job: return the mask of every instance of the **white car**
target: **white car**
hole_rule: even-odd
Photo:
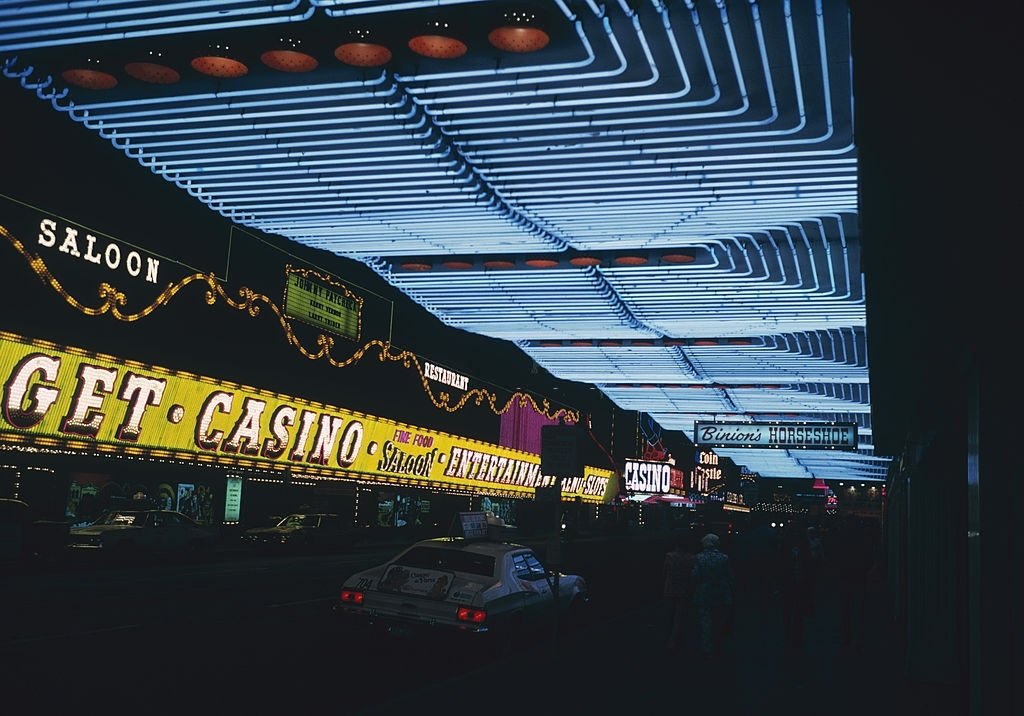
[[[589,600],[586,582],[582,576],[549,572],[530,547],[508,542],[458,537],[425,539],[415,543],[384,564],[354,574],[345,580],[334,608],[336,614],[356,624],[381,628],[388,633],[402,635],[415,631],[429,630],[436,634],[488,634],[495,646],[505,649],[520,635],[528,633],[531,628],[554,624],[555,589],[557,580],[559,627],[573,625]]]

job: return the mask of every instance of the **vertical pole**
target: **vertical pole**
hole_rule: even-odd
[[[560,592],[561,540],[561,513],[562,509],[561,492],[562,479],[561,475],[556,475],[554,479],[554,490],[555,494],[554,509],[554,530],[553,539],[550,545],[550,550],[548,558],[549,568],[553,573],[552,589],[553,601],[553,631],[552,636],[553,644],[557,645],[559,628]]]

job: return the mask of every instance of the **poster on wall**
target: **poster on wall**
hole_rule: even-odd
[[[212,510],[213,504],[212,489],[203,484],[187,483],[178,483],[177,490],[176,510],[189,517],[201,524],[211,524],[213,520]]]
[[[179,512],[195,519],[196,510],[195,501],[195,485],[191,483],[179,483],[177,487],[177,493],[175,509]]]

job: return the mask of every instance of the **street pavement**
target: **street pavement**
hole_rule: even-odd
[[[839,631],[839,594],[835,580],[827,577],[820,586],[813,614],[807,617],[803,648],[796,650],[784,647],[779,596],[770,592],[739,595],[735,628],[720,658],[706,662],[698,654],[693,633],[687,646],[676,653],[666,650],[666,621],[660,601],[641,594],[623,600],[621,614],[577,634],[517,653],[484,668],[392,700],[385,700],[359,714],[363,716],[412,713],[427,704],[450,704],[450,710],[495,715],[532,713],[641,715],[660,712],[717,716],[960,716],[955,698],[943,688],[910,682],[902,673],[897,633],[881,584],[868,590],[852,644],[842,646]]]

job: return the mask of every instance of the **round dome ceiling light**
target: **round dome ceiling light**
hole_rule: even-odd
[[[685,253],[674,253],[672,254],[666,254],[662,256],[662,260],[667,263],[676,264],[683,264],[692,263],[697,259],[693,254]]]
[[[319,64],[315,57],[301,50],[302,40],[293,38],[280,38],[276,48],[262,53],[260,58],[264,65],[278,71],[296,73],[308,72],[317,68]]]
[[[467,270],[473,268],[473,263],[466,261],[448,260],[441,263],[446,268],[456,270]]]
[[[601,264],[601,260],[595,257],[581,256],[578,257],[574,257],[569,260],[570,265],[577,267],[582,267],[597,266]]]
[[[514,262],[506,260],[497,260],[488,260],[483,262],[484,268],[495,269],[507,269],[514,268],[515,266]]]
[[[529,266],[535,268],[551,268],[556,267],[560,264],[557,260],[550,259],[527,259],[524,263]]]
[[[359,67],[374,67],[383,66],[392,59],[392,53],[386,46],[369,43],[345,43],[336,48],[334,54],[338,60],[346,64]]]
[[[409,49],[421,56],[436,59],[454,59],[465,55],[468,50],[467,45],[455,36],[449,22],[442,20],[434,20],[429,22],[423,32],[411,38],[408,42]]]
[[[174,84],[180,81],[181,75],[177,70],[164,62],[164,53],[157,50],[149,50],[143,59],[124,64],[124,72],[136,80],[152,84]]]
[[[107,90],[117,86],[118,80],[113,74],[105,69],[103,61],[98,58],[87,58],[77,67],[71,68],[62,72],[61,76],[66,83],[85,89],[100,90]]]
[[[375,41],[375,34],[371,30],[364,28],[359,28],[349,31],[347,41],[335,47],[334,54],[337,60],[349,65],[360,67],[376,67],[383,66],[392,59],[392,52],[388,47]]]
[[[402,270],[419,272],[430,271],[432,268],[432,264],[425,262],[417,262],[414,261],[410,262],[401,263]]]
[[[223,79],[231,79],[245,76],[248,72],[247,65],[231,56],[229,46],[225,44],[211,44],[208,48],[191,60],[190,65],[199,73],[212,77]]]
[[[647,258],[640,256],[628,255],[626,256],[621,256],[614,259],[615,263],[619,265],[630,266],[635,266],[647,264]]]
[[[538,18],[534,12],[527,10],[516,10],[505,13],[503,23],[489,32],[488,39],[491,44],[498,49],[509,52],[522,53],[534,52],[544,48],[550,40],[549,35],[538,24]]]

